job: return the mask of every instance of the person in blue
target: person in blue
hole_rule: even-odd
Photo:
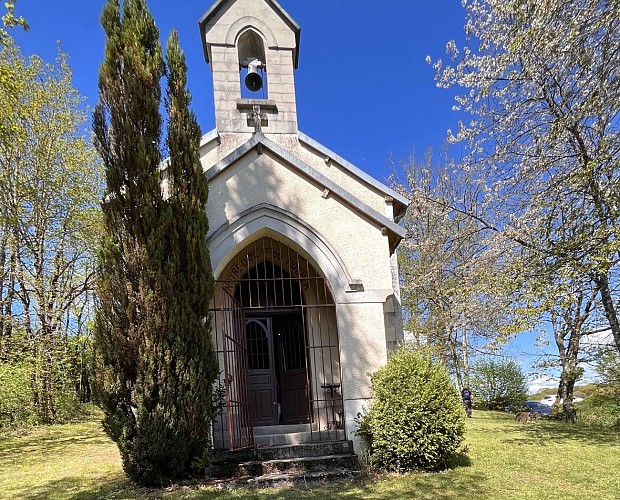
[[[461,392],[462,399],[462,403],[465,409],[467,417],[470,418],[472,417],[472,404],[473,400],[471,391],[468,387],[464,387]]]

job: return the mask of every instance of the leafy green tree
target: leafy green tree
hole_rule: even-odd
[[[511,360],[502,360],[484,359],[475,363],[472,367],[472,375],[470,381],[470,387],[477,405],[486,409],[503,411],[508,405],[518,409],[527,398],[526,378],[518,364]]]
[[[611,427],[616,429],[620,429],[620,356],[615,350],[608,350],[600,355],[596,364],[596,369],[601,379],[601,383],[597,385],[595,391],[587,397],[583,402],[579,403],[579,417],[582,424],[600,427]]]
[[[556,294],[547,301],[547,311],[550,317],[555,344],[558,350],[558,364],[561,368],[560,378],[554,410],[558,413],[560,401],[562,401],[564,418],[572,423],[578,419],[573,400],[575,383],[582,375],[584,370],[580,365],[584,358],[583,340],[588,337],[588,330],[596,305],[597,288],[591,289],[591,280],[582,280],[582,284],[564,279],[564,283],[571,287],[563,293],[558,293],[557,287],[562,281],[556,281],[553,290]]]
[[[17,26],[21,26],[24,30],[28,30],[29,27],[26,21],[22,16],[16,17],[15,14],[15,2],[9,1],[4,4],[6,9],[6,13],[2,15],[2,27],[0,27],[0,47],[6,43],[10,38],[10,36],[7,29]]]
[[[125,471],[133,480],[146,485],[160,485],[185,477],[204,456],[208,448],[212,383],[217,373],[216,362],[211,344],[208,311],[213,285],[205,240],[208,224],[204,210],[207,197],[206,181],[202,175],[197,149],[200,133],[194,116],[188,109],[190,97],[186,89],[186,68],[176,34],[171,35],[168,51],[168,88],[165,103],[169,117],[166,142],[171,157],[162,164],[159,148],[162,122],[159,109],[161,101],[160,81],[165,71],[158,31],[144,0],[126,0],[121,11],[119,0],[110,0],[103,9],[102,22],[107,38],[105,56],[99,77],[100,102],[95,111],[93,122],[98,147],[106,168],[107,192],[104,203],[105,234],[101,251],[101,266],[95,334],[95,351],[98,376],[96,394],[105,414],[104,425],[106,431],[119,446]]]
[[[26,424],[36,420],[36,411],[30,389],[30,366],[26,363],[0,363],[0,428],[4,427],[8,427],[14,424]]]
[[[595,290],[620,352],[620,324],[617,311],[620,252],[618,246],[620,175],[618,160],[620,137],[617,104],[620,100],[620,4],[617,0],[584,0],[579,2],[518,0],[468,0],[464,2],[467,12],[466,31],[469,43],[462,51],[451,41],[447,48],[455,64],[435,63],[438,85],[443,87],[458,86],[466,90],[457,99],[456,108],[472,117],[469,123],[462,123],[450,139],[466,143],[469,149],[462,168],[477,172],[489,182],[486,197],[488,209],[483,212],[486,226],[503,232],[506,239],[519,245],[533,274],[544,275],[561,289],[572,282],[590,281],[589,289]]]
[[[0,51],[0,75],[9,75],[8,80],[0,79],[0,316],[0,361],[14,366],[16,373],[28,364],[30,371],[29,393],[35,413],[31,420],[51,423],[64,417],[57,411],[59,398],[66,402],[75,385],[72,375],[75,361],[70,346],[77,337],[87,338],[86,325],[94,274],[92,263],[100,221],[101,171],[85,125],[86,117],[82,99],[71,84],[71,72],[65,55],[60,52],[55,64],[47,64],[35,55],[26,61],[12,39],[6,39]]]
[[[546,352],[536,363],[536,367],[544,371],[561,369],[554,409],[554,413],[558,415],[562,404],[562,418],[574,423],[578,417],[573,400],[575,385],[584,372],[582,364],[593,360],[600,352],[588,341],[601,319],[597,309],[597,301],[598,289],[589,278],[573,272],[566,266],[553,267],[541,262],[541,256],[525,252],[510,263],[519,276],[516,281],[520,289],[520,294],[523,299],[517,308],[522,313],[537,317],[542,330],[541,340],[545,341],[548,335],[550,344],[556,348],[556,353]]]
[[[192,459],[203,457],[209,448],[212,405],[211,404],[213,384],[219,373],[217,360],[211,339],[211,321],[208,312],[213,293],[213,279],[206,240],[208,225],[205,208],[209,190],[199,157],[198,150],[201,134],[196,118],[189,108],[191,97],[186,88],[186,63],[180,48],[177,34],[173,31],[169,38],[167,52],[168,81],[166,107],[168,113],[167,144],[170,155],[166,172],[167,202],[170,208],[170,217],[167,232],[167,260],[163,275],[168,307],[166,352],[170,355],[170,363],[165,370],[174,383],[167,386],[165,406],[169,412],[176,411],[175,419],[172,423],[175,427],[175,448],[186,447],[179,459],[184,461],[185,472],[189,472]]]
[[[161,117],[159,111],[161,92],[159,81],[165,72],[158,31],[143,1],[131,0],[124,2],[121,16],[119,0],[110,0],[104,8],[101,20],[107,39],[99,77],[100,100],[93,117],[96,145],[103,159],[107,182],[107,191],[103,205],[105,232],[100,259],[101,273],[97,291],[98,306],[95,325],[95,346],[97,377],[94,395],[105,412],[104,429],[119,446],[125,471],[139,483],[154,484],[174,466],[170,457],[173,447],[169,440],[175,430],[165,427],[157,414],[162,411],[158,393],[160,353],[166,306],[158,274],[164,253],[165,227],[161,189],[159,140],[161,133]]]
[[[603,384],[615,389],[620,397],[620,356],[618,353],[611,351],[607,351],[600,356],[596,364],[596,370],[601,378]]]

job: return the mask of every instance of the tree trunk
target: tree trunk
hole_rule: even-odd
[[[43,412],[46,423],[54,423],[56,415],[54,387],[53,380],[53,358],[51,340],[49,337],[44,343],[43,361],[41,362],[42,370],[41,378],[42,382]]]
[[[607,319],[613,336],[614,342],[619,353],[620,353],[620,324],[609,284],[608,275],[601,273],[592,278],[600,290],[601,296],[601,300],[603,305],[605,316]]]
[[[564,390],[563,388],[565,384],[564,376],[564,372],[562,372],[559,383],[558,388],[556,395],[555,400],[552,407],[552,415],[555,419],[559,416],[561,396]]]
[[[461,372],[458,354],[456,348],[456,341],[452,337],[452,330],[450,327],[446,327],[447,340],[449,346],[455,373],[459,390],[462,390],[464,386],[463,378]]]
[[[462,341],[463,349],[463,367],[465,383],[469,386],[470,372],[469,368],[468,345],[467,328],[466,325],[463,329]]]
[[[562,395],[563,401],[563,408],[565,420],[571,423],[575,423],[577,419],[576,411],[573,400],[574,386],[576,381],[576,370],[574,369],[568,373],[575,373],[573,376],[569,376],[563,385]]]
[[[5,320],[4,311],[5,290],[4,286],[6,277],[8,273],[6,269],[6,265],[8,230],[6,224],[2,229],[2,240],[0,244],[0,272],[2,273],[0,277],[0,361],[6,361],[4,332],[4,324]]]
[[[8,359],[12,348],[11,344],[13,328],[12,308],[15,297],[16,269],[17,261],[17,250],[12,238],[8,238],[8,265],[6,274],[8,281],[0,303],[0,314],[2,321],[0,332],[0,360],[5,361]],[[7,264],[4,260],[5,256],[3,251],[3,264]]]
[[[36,340],[30,326],[29,310],[25,310],[25,326],[30,346],[30,389],[31,391],[33,404],[36,412],[40,412],[39,381],[39,370],[37,364],[37,360],[39,359],[39,355]]]

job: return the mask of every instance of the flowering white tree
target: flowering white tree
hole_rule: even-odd
[[[462,0],[467,12],[466,30],[468,45],[460,51],[453,41],[446,46],[453,62],[446,64],[440,60],[434,63],[439,87],[463,87],[455,108],[471,116],[469,123],[459,123],[458,131],[449,134],[452,141],[465,141],[470,150],[462,166],[485,176],[487,182],[485,217],[474,214],[480,222],[503,231],[507,238],[517,243],[537,275],[545,274],[562,289],[563,283],[589,281],[591,290],[595,290],[620,352],[620,324],[618,318],[618,290],[620,183],[620,0]]]
[[[393,183],[394,188],[412,200],[406,214],[401,221],[408,234],[399,246],[399,267],[402,280],[401,290],[406,319],[405,326],[417,344],[431,350],[454,373],[460,388],[468,384],[470,356],[478,353],[492,354],[521,326],[511,314],[508,304],[512,302],[511,287],[506,286],[507,277],[503,272],[502,253],[505,249],[495,243],[494,233],[466,213],[475,213],[482,205],[480,184],[465,172],[457,170],[452,164],[438,165],[429,153],[422,164],[411,158],[402,168],[402,177]]]

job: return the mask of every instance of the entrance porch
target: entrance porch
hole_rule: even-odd
[[[283,242],[269,236],[264,236],[242,247],[223,270],[216,284],[212,315],[214,338],[221,372],[220,381],[226,392],[226,407],[214,425],[214,445],[216,449],[232,450],[256,446],[268,446],[345,440],[340,355],[335,303],[329,283],[303,255]]]

